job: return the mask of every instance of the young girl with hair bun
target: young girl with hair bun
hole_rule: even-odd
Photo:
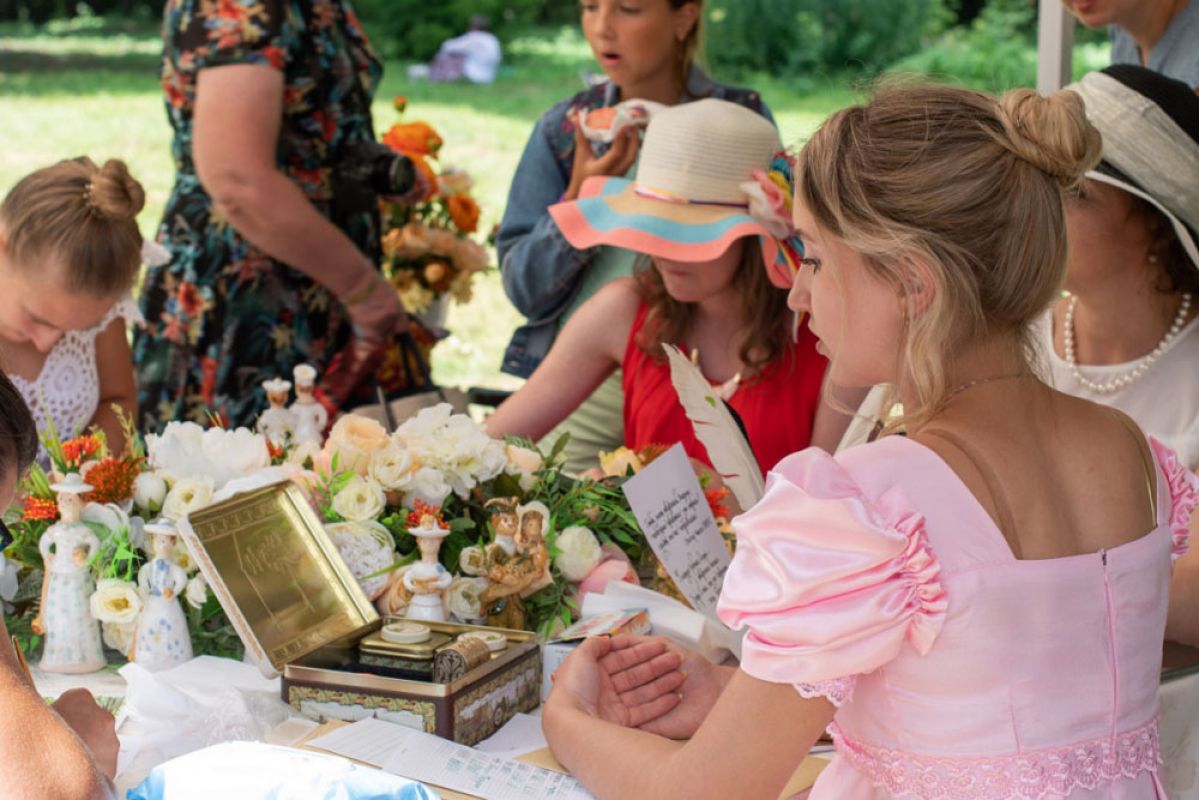
[[[1016,90],[999,99],[953,87],[891,88],[831,116],[799,155],[795,219],[806,249],[790,298],[792,309],[810,312],[812,330],[830,356],[829,380],[844,386],[890,385],[902,403],[906,432],[831,455],[813,448],[785,458],[769,476],[764,499],[734,521],[738,549],[724,580],[718,614],[731,627],[747,629],[739,668],[718,667],[660,641],[632,637],[588,640],[559,668],[542,720],[557,759],[600,797],[776,798],[821,732],[829,728],[838,753],[813,786],[810,799],[849,798],[1147,800],[1166,797],[1159,775],[1158,686],[1172,560],[1184,552],[1199,481],[1121,412],[1052,390],[1029,366],[1029,325],[1061,286],[1067,257],[1062,195],[1100,159],[1100,140],[1075,93]]]
[[[143,240],[135,219],[145,202],[144,190],[121,160],[109,160],[100,167],[84,156],[35,171],[18,182],[0,204],[0,362],[32,411],[39,433],[51,424],[64,439],[96,426],[105,433],[110,447],[118,452],[126,441],[114,405],[135,419],[136,397],[126,325],[142,320],[130,293],[143,261]]]

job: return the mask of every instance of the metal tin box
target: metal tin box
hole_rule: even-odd
[[[474,744],[490,735],[518,712],[534,710],[540,702],[541,650],[532,632],[504,630],[509,646],[452,683],[434,683],[423,669],[389,668],[374,636],[359,650],[363,640],[379,629],[382,622],[328,537],[299,488],[285,481],[249,491],[197,511],[179,526],[206,579],[260,670],[269,677],[282,674],[282,699],[310,717],[351,721],[371,716],[423,730],[465,744]],[[436,633],[452,637],[470,630],[496,630],[450,623],[424,622]]]

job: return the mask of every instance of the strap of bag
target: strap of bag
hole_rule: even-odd
[[[425,392],[435,392],[440,402],[449,402],[443,389],[433,381],[428,363],[410,332],[404,331],[397,335],[395,343],[399,353],[406,389],[400,392],[388,395],[378,381],[377,374],[373,377],[375,395],[383,411],[385,425],[389,433],[395,430],[398,424],[391,411],[390,402],[405,397]],[[412,375],[414,367],[417,375]]]

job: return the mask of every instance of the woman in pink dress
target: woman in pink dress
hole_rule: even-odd
[[[807,256],[790,296],[830,357],[830,380],[845,387],[888,383],[905,410],[899,422],[908,436],[892,436],[831,456],[813,448],[788,457],[772,471],[763,500],[735,521],[739,548],[725,579],[719,614],[727,624],[747,630],[739,668],[718,668],[657,641],[589,639],[561,666],[542,721],[556,757],[601,798],[776,798],[821,731],[829,729],[839,754],[813,787],[811,798],[1164,799],[1158,775],[1157,690],[1172,560],[1186,548],[1186,527],[1199,487],[1168,449],[1147,438],[1122,413],[1053,391],[1033,376],[1025,330],[1060,287],[1067,255],[1061,195],[1099,160],[1100,144],[1076,94],[1016,90],[999,99],[952,87],[897,87],[831,116],[802,152],[795,212]]]

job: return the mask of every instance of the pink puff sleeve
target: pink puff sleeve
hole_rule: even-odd
[[[1189,522],[1199,500],[1199,477],[1182,465],[1174,451],[1154,438],[1148,437],[1155,457],[1167,481],[1171,500],[1171,511],[1167,523],[1171,527],[1173,538],[1172,558],[1176,559],[1189,551]]]
[[[940,567],[925,537],[923,516],[913,510],[898,486],[873,501],[867,499],[851,476],[828,454],[813,448],[786,458],[771,472],[763,500],[735,520],[738,550],[726,575],[718,609],[719,617],[732,628],[746,627],[741,666],[748,674],[772,682],[795,684],[803,696],[823,695],[839,706],[852,692],[854,676],[874,670],[897,656],[906,641],[921,654],[928,652],[944,622],[947,604],[938,576]]]

